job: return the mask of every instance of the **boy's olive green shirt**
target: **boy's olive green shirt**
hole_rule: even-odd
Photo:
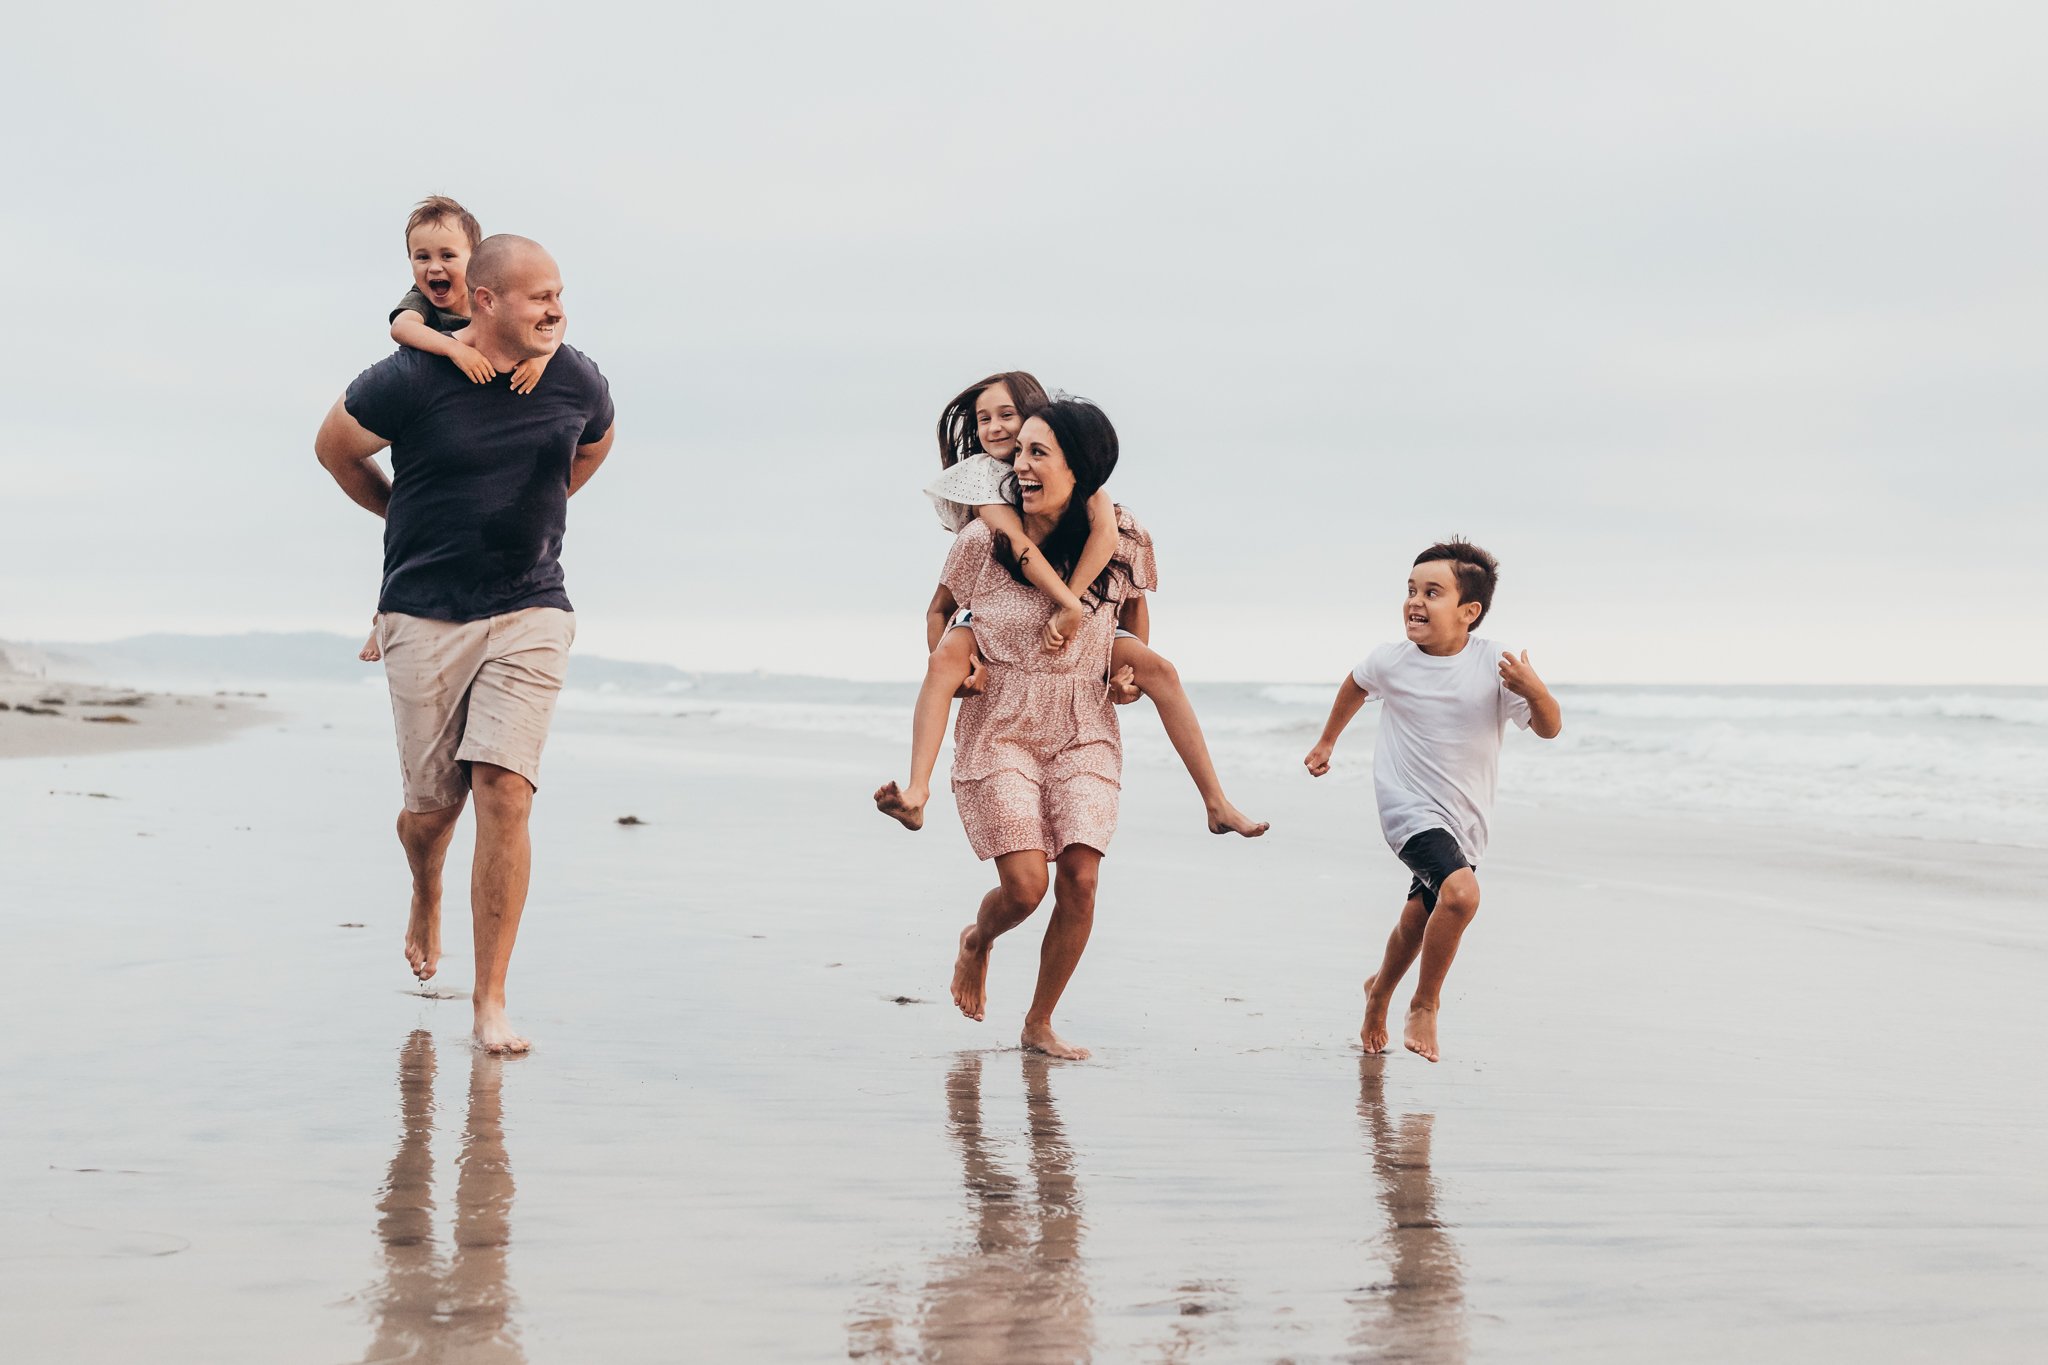
[[[400,301],[391,311],[386,322],[394,321],[400,311],[412,311],[420,315],[427,325],[440,333],[447,334],[459,331],[470,325],[470,318],[442,309],[433,303],[416,285]]]

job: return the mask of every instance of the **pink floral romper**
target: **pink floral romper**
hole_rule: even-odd
[[[989,666],[985,691],[962,702],[956,725],[951,781],[960,817],[978,859],[1038,848],[1051,861],[1069,845],[1080,844],[1105,852],[1117,824],[1121,769],[1121,737],[1106,680],[1121,601],[1157,586],[1151,537],[1126,510],[1118,508],[1121,541],[1110,574],[1109,599],[1092,607],[1075,636],[1058,652],[1042,649],[1042,633],[1055,607],[1036,587],[1018,582],[993,558],[991,531],[977,520],[957,534],[941,580],[959,604],[972,610],[971,629]]]

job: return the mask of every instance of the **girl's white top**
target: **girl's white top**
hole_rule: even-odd
[[[956,534],[975,519],[975,507],[1012,501],[1010,491],[1015,484],[1012,466],[985,453],[975,453],[947,468],[924,491],[932,501],[939,518],[946,529]]]

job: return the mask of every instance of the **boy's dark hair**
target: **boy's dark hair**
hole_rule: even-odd
[[[1005,385],[1020,413],[1044,404],[1049,400],[1040,382],[1028,372],[1012,371],[992,374],[963,390],[947,404],[939,419],[937,431],[942,467],[948,467],[974,454],[984,453],[978,434],[975,408],[982,391],[997,384]]]
[[[1473,601],[1481,605],[1481,613],[1473,624],[1474,628],[1483,622],[1490,607],[1498,576],[1498,563],[1491,554],[1461,537],[1454,536],[1422,551],[1412,563],[1417,566],[1433,562],[1451,562],[1461,602]]]
[[[432,224],[452,224],[463,231],[473,252],[483,237],[479,221],[458,202],[448,196],[434,195],[424,199],[414,207],[405,224],[405,240],[410,253],[410,233],[419,227]]]

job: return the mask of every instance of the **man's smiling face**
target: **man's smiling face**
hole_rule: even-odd
[[[453,223],[429,222],[412,229],[407,236],[408,252],[416,286],[436,307],[466,316],[469,311],[466,271],[471,252],[470,244],[464,232]]]
[[[1405,636],[1425,652],[1436,656],[1460,653],[1482,610],[1478,602],[1462,602],[1454,564],[1449,561],[1433,561],[1414,566],[1409,576],[1403,611]]]
[[[536,248],[521,251],[507,266],[502,291],[483,291],[480,285],[480,297],[489,292],[491,328],[503,344],[525,357],[551,356],[560,345],[566,319],[560,270],[551,256]]]

